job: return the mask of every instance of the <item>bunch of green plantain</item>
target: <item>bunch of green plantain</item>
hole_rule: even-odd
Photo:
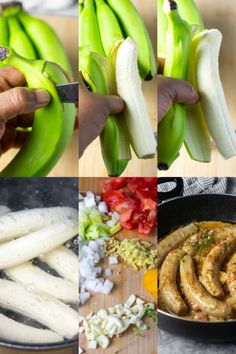
[[[165,59],[163,75],[169,77],[188,81],[200,95],[200,100],[196,105],[187,106],[174,102],[160,123],[158,129],[158,169],[167,170],[177,158],[182,145],[184,144],[191,159],[201,162],[211,162],[212,139],[223,158],[228,159],[236,155],[236,136],[227,105],[219,73],[219,56],[222,39],[222,35],[219,30],[215,29],[208,30],[204,28],[203,20],[194,0],[158,0],[158,56]]]
[[[59,65],[67,72],[71,74],[72,72],[69,60],[64,48],[60,40],[52,28],[44,21],[32,16],[25,11],[24,10],[21,3],[17,1],[13,1],[0,4],[0,45],[12,48],[20,55],[28,59],[44,59],[55,63]]]
[[[157,70],[156,65],[156,56],[154,52],[150,37],[142,18],[136,8],[130,0],[84,0],[80,2],[79,31],[79,46],[87,46],[91,51],[99,54],[105,57],[109,57],[112,49],[116,42],[128,37],[132,38],[136,43],[138,47],[138,60],[139,72],[142,79],[149,80],[155,76]]]
[[[0,172],[0,176],[25,177],[42,176],[46,176],[56,164],[64,151],[71,137],[73,131],[76,113],[74,104],[61,102],[55,85],[68,83],[68,76],[66,72],[71,71],[70,65],[65,52],[58,38],[49,26],[43,21],[36,19],[24,12],[21,6],[17,1],[6,5],[1,4],[0,31],[0,64],[4,66],[12,66],[19,70],[25,77],[28,87],[34,89],[44,89],[49,93],[51,98],[50,103],[46,107],[39,109],[35,112],[33,124],[26,141],[12,161]]]
[[[113,94],[118,94],[124,99],[127,108],[121,117],[109,117],[104,129],[100,137],[101,149],[104,161],[109,176],[117,176],[122,174],[131,158],[130,144],[138,158],[150,158],[154,156],[156,144],[150,124],[146,104],[141,89],[141,80],[151,80],[156,74],[157,70],[156,59],[150,37],[142,18],[131,0],[79,0],[79,68],[82,73],[84,80],[93,92],[106,95]],[[119,60],[121,69],[117,69],[117,58],[120,50],[124,53],[124,58]],[[138,130],[138,141],[137,137],[133,137]],[[127,84],[122,84],[124,77]],[[136,122],[131,118],[136,115]],[[139,138],[143,132],[143,139]],[[133,97],[127,97],[133,93]],[[122,88],[126,85],[126,90]]]

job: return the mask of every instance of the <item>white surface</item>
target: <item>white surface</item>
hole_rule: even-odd
[[[184,338],[177,336],[172,335],[162,330],[158,329],[158,354],[204,354],[236,354],[236,344],[234,343],[211,344]]]
[[[78,5],[76,0],[20,0],[26,10],[36,14],[54,15],[57,16],[78,16]],[[0,3],[5,2],[10,2],[13,0],[0,0]]]

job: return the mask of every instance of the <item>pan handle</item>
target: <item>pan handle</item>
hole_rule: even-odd
[[[158,202],[161,203],[167,200],[178,197],[183,195],[183,189],[184,185],[183,183],[183,179],[179,177],[162,177],[158,178],[158,186],[161,184],[173,182],[176,184],[174,188],[169,191],[165,192],[159,192],[159,189],[158,192]]]

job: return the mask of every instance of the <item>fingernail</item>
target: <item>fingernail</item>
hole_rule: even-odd
[[[37,105],[38,107],[42,107],[45,106],[50,102],[51,98],[49,94],[46,90],[36,89],[38,90],[35,90]]]

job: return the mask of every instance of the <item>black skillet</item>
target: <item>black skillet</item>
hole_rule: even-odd
[[[14,211],[30,208],[44,207],[65,206],[76,208],[78,207],[78,180],[75,178],[29,178],[31,179],[23,178],[0,178],[0,205],[5,205]],[[17,349],[17,353],[26,350],[37,350],[41,351],[52,350],[57,350],[77,345],[78,341],[76,340],[66,340],[61,343],[43,345],[39,345],[23,343],[22,344],[5,341],[0,338],[0,347],[2,346],[14,349]],[[21,315],[16,316],[14,313],[14,318],[25,323],[31,325],[29,319],[24,319]]]
[[[201,194],[189,196],[183,196],[183,182],[181,178],[158,178],[158,184],[173,182],[177,185],[169,192],[160,192],[158,196],[159,200],[158,213],[158,238],[160,239],[173,229],[193,221],[214,220],[236,223],[236,195],[224,194]],[[158,324],[160,328],[173,334],[207,342],[229,342],[236,341],[236,320],[216,322],[202,322],[184,319],[161,310],[158,310]],[[235,192],[236,179],[228,179],[227,186],[227,193]]]

